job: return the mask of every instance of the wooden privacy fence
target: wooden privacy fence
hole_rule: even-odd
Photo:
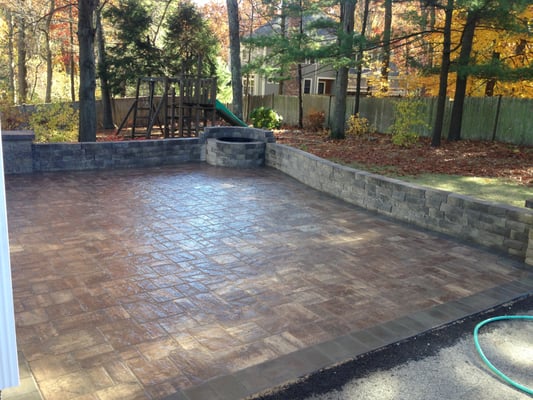
[[[522,145],[533,145],[533,99],[526,99],[502,97],[485,97],[481,98],[467,97],[465,101],[463,116],[462,139],[493,140]],[[387,132],[394,121],[394,102],[407,100],[400,98],[386,98],[364,97],[360,99],[360,116],[367,118],[374,127],[380,132]],[[283,116],[284,123],[290,125],[298,125],[298,99],[294,96],[276,96],[253,96],[245,100],[245,115],[249,115],[249,111],[260,106],[270,107]],[[333,111],[333,102],[331,96],[307,95],[303,99],[304,121],[309,113],[315,111],[325,111],[327,126]],[[421,110],[426,116],[428,127],[417,132],[423,136],[430,136],[436,114],[437,98],[416,98],[422,103]],[[443,134],[447,135],[453,101],[447,100]],[[354,112],[354,97],[349,97],[347,104],[347,117]]]
[[[476,98],[470,97],[465,99],[462,134],[462,139],[493,140],[521,145],[533,145],[533,99],[526,99],[502,97],[490,97]],[[284,124],[297,125],[298,119],[298,98],[293,96],[268,95],[270,96],[252,96],[244,98],[244,115],[248,116],[253,109],[260,106],[270,107],[283,116]],[[399,98],[385,98],[363,97],[360,102],[360,115],[368,119],[373,126],[380,132],[386,132],[394,120],[394,102],[407,100]],[[327,126],[333,111],[332,96],[306,95],[303,102],[304,120],[311,112],[320,111],[325,112]],[[437,102],[437,98],[418,98],[422,103],[421,112],[425,113],[428,126],[432,128],[435,117]],[[114,99],[114,121],[121,121],[134,99]],[[447,100],[443,134],[447,135],[453,101]],[[353,112],[354,104],[354,97],[349,97],[347,107],[347,117]],[[424,136],[431,136],[431,128],[421,129],[418,133]]]

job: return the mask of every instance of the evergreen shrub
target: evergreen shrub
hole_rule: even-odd
[[[273,109],[261,106],[252,110],[250,115],[250,119],[252,123],[255,128],[264,129],[277,129],[281,128],[282,120],[283,120],[282,116],[275,112]]]

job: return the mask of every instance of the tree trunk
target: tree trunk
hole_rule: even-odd
[[[489,78],[486,83],[485,90],[485,96],[490,97],[494,96],[494,89],[498,80],[495,78]],[[493,52],[492,54],[492,58],[493,62],[497,62],[500,58],[500,53],[498,52]]]
[[[70,47],[69,51],[70,55],[69,63],[70,71],[70,82],[71,100],[73,103],[76,101],[75,80],[75,73],[74,50],[74,36],[73,19],[72,8],[73,6],[72,3],[69,7],[69,43]]]
[[[298,126],[301,130],[303,127],[303,86],[303,77],[302,64],[298,63],[297,67],[298,71],[298,105],[299,109],[298,118]],[[299,0],[299,29],[300,37],[303,37],[304,33],[303,12],[303,4],[302,0]],[[301,39],[298,43],[301,51]]]
[[[94,25],[94,17],[96,9],[98,5],[98,0],[79,0],[78,29],[80,78],[79,89],[79,106],[80,112],[79,121],[79,142],[96,142],[96,102],[95,98],[96,76],[94,49],[95,30]]]
[[[466,23],[463,32],[460,55],[459,56],[454,100],[452,110],[451,120],[448,135],[448,140],[456,141],[461,139],[461,130],[463,110],[467,84],[468,74],[464,69],[469,63],[473,42],[475,30],[479,17],[479,13],[470,11],[468,13]]]
[[[111,99],[111,95],[108,83],[108,78],[106,54],[105,39],[101,18],[101,7],[96,12],[97,45],[98,47],[98,61],[99,77],[101,92],[101,96],[103,120],[103,129],[113,129],[114,127],[112,110]]]
[[[429,31],[433,31],[435,30],[436,22],[436,8],[435,4],[431,4],[430,6]],[[427,50],[429,57],[428,62],[429,60],[429,64],[432,68],[434,65],[434,52],[431,47],[432,47],[430,43],[428,43]]]
[[[49,32],[45,32],[45,39],[46,43],[45,45],[46,51],[46,78],[45,99],[45,103],[51,103],[51,97],[53,77],[53,71],[52,52],[50,44],[50,37]]]
[[[45,39],[46,63],[47,72],[46,77],[45,103],[51,103],[51,97],[53,77],[53,56],[51,46],[50,32],[52,20],[54,14],[55,8],[55,0],[50,0],[50,5],[47,18],[46,17],[45,32],[44,31]]]
[[[280,20],[281,34],[281,35],[284,40],[287,36],[287,26],[285,8],[285,0],[281,0]],[[284,65],[282,65],[280,70],[281,80],[279,80],[278,87],[278,95],[283,95],[284,93],[285,81],[285,69]]]
[[[283,95],[284,90],[285,82],[284,80],[280,80],[278,84],[278,95]]]
[[[382,92],[388,92],[388,78],[390,63],[390,46],[392,23],[392,0],[384,0],[384,21],[383,44],[383,57],[381,69],[381,82],[382,80],[381,89]]]
[[[421,18],[421,27],[428,31],[434,31],[436,22],[436,4],[434,1],[424,0],[420,0]],[[421,40],[422,42],[422,46],[425,50],[425,56],[427,60],[427,64],[430,68],[434,66],[434,51],[432,51],[432,43],[423,37]]]
[[[358,61],[356,77],[356,89],[354,109],[353,115],[357,115],[359,113],[360,103],[361,88],[362,74],[362,66],[364,54],[364,43],[366,36],[366,32],[368,20],[369,12],[369,6],[370,0],[364,0],[364,6],[362,23],[360,41],[358,51]],[[367,84],[368,87],[368,81]]]
[[[454,4],[454,0],[448,0],[445,12],[445,21],[443,35],[443,49],[439,82],[439,90],[437,104],[436,117],[433,129],[432,136],[431,147],[440,147],[445,110],[446,105],[448,77],[450,66],[451,42],[451,31],[453,11]]]
[[[303,127],[303,90],[302,85],[303,79],[302,68],[302,64],[298,63],[297,67],[298,75],[298,126],[301,130]]]
[[[229,29],[230,56],[231,68],[231,77],[233,98],[232,103],[234,114],[241,119],[243,119],[243,95],[241,71],[240,48],[239,16],[238,9],[238,4],[237,0],[227,0],[228,23]]]
[[[26,51],[26,37],[25,33],[26,27],[25,20],[23,17],[19,17],[18,21],[17,42],[17,69],[18,91],[18,96],[17,103],[22,104],[26,102],[28,89],[27,80]]]
[[[348,76],[349,67],[339,67],[335,81],[334,90],[334,97],[333,102],[334,108],[333,112],[334,114],[331,123],[331,137],[337,139],[343,139],[345,135],[346,103],[347,98]],[[339,37],[339,56],[351,58],[352,54],[353,44],[354,17],[356,0],[345,0],[341,5],[341,21],[342,31]]]
[[[15,104],[15,72],[14,65],[15,61],[14,52],[14,34],[15,30],[14,26],[15,22],[14,21],[13,15],[10,10],[6,10],[6,17],[8,28],[8,72],[8,95],[11,103]]]

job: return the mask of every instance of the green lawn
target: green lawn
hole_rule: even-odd
[[[500,178],[468,177],[455,175],[435,174],[423,174],[415,176],[398,176],[394,166],[368,166],[361,163],[345,163],[336,159],[332,158],[330,160],[344,165],[401,180],[421,185],[448,191],[490,201],[507,204],[519,207],[525,207],[525,203],[526,199],[533,199],[533,188],[518,183],[509,179]]]
[[[414,177],[407,177],[403,176],[395,178],[413,183],[471,196],[477,198],[511,205],[521,207],[525,207],[525,199],[533,199],[533,188],[519,184],[507,179],[495,178],[471,177],[467,177],[451,175],[425,174]]]

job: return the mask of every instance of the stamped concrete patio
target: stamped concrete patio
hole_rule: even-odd
[[[18,344],[29,382],[35,381],[44,400],[173,399],[240,399],[417,333],[511,299],[533,290],[533,279],[524,264],[448,238],[387,220],[311,189],[272,169],[237,170],[211,167],[204,164],[189,164],[177,167],[8,176],[6,182]],[[6,399],[15,392],[5,391]]]

